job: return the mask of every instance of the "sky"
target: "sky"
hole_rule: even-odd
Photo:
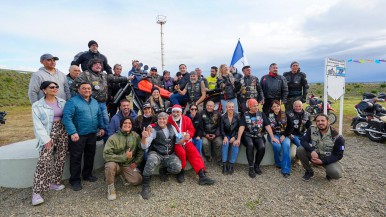
[[[111,67],[117,63],[122,64],[125,72],[131,70],[131,61],[137,59],[145,64],[161,69],[160,25],[156,23],[157,14],[167,16],[167,23],[163,26],[164,38],[165,68],[175,74],[178,70],[178,64],[185,63],[190,71],[199,66],[207,76],[211,66],[218,66],[224,63],[229,65],[238,40],[240,40],[252,69],[252,73],[259,78],[268,72],[269,65],[274,62],[279,65],[279,74],[289,71],[291,61],[298,61],[302,70],[306,73],[310,82],[323,82],[325,58],[329,57],[343,60],[354,59],[386,59],[386,12],[386,1],[382,0],[272,0],[268,1],[254,0],[191,1],[115,0],[74,1],[70,0],[40,1],[0,0],[0,12],[2,16],[0,24],[0,68],[31,71],[36,71],[41,67],[40,56],[46,52],[58,57],[57,68],[67,74],[71,62],[77,53],[88,50],[87,44],[91,39],[99,43],[99,51],[106,56]],[[377,63],[360,63],[347,62],[346,82],[379,81],[386,81],[386,62]]]

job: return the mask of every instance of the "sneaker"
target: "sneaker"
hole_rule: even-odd
[[[108,200],[115,200],[116,198],[116,193],[114,184],[110,184],[112,185],[108,185],[108,194],[107,196]]]
[[[72,187],[73,191],[78,191],[82,189],[82,187],[81,183],[76,183],[72,184]]]
[[[49,188],[50,190],[54,190],[59,191],[64,189],[65,187],[66,186],[59,184],[61,185],[54,184],[50,184]]]
[[[287,173],[283,173],[283,177],[286,178],[287,178],[291,175]]]
[[[311,177],[315,174],[314,173],[313,171],[306,171],[304,176],[302,177],[305,182],[306,180],[306,182],[310,181]]]
[[[254,167],[249,167],[249,177],[251,178],[255,178],[256,176],[256,174],[254,170]]]
[[[40,194],[34,193],[33,192],[32,199],[32,205],[35,206],[43,203],[44,201],[44,200],[41,196]]]
[[[261,169],[259,168],[260,167],[255,165],[254,168],[254,170],[257,175],[261,175],[262,173]]]
[[[90,175],[92,176],[84,177],[83,179],[84,181],[95,182],[99,179],[98,178],[94,176]]]

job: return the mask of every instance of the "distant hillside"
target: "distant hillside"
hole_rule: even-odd
[[[11,70],[4,70],[0,69],[0,107],[5,106],[30,105],[28,97],[28,87],[31,76],[32,73],[21,73]],[[346,83],[346,97],[355,98],[361,97],[362,93],[367,92],[371,92],[377,94],[382,92],[386,92],[386,83]],[[319,96],[323,95],[323,83],[311,83],[309,93],[313,93],[314,95]]]
[[[5,106],[26,105],[30,105],[28,97],[28,87],[31,76],[31,73],[21,73],[11,70],[0,70],[0,107]]]

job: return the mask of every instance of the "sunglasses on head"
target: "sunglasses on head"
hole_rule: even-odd
[[[59,89],[59,86],[57,85],[53,86],[47,86],[51,89]]]

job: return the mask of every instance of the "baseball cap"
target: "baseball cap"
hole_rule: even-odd
[[[147,108],[151,108],[151,105],[148,103],[146,103],[143,105],[143,109]]]
[[[45,54],[44,54],[40,57],[40,61],[51,59],[58,60],[60,59],[57,57],[55,57],[51,54],[47,53]]]
[[[151,67],[150,71],[157,71],[157,68],[155,67]]]

